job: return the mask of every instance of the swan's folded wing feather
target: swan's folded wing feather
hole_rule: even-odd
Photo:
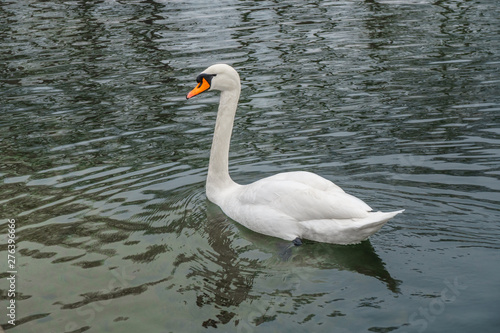
[[[298,181],[287,178],[281,178],[272,176],[242,187],[237,196],[239,203],[243,205],[249,205],[257,207],[262,206],[266,206],[270,208],[284,213],[298,221],[302,221],[322,219],[342,219],[361,218],[366,216],[371,209],[368,205],[359,199],[340,190],[336,187],[320,187],[320,189]]]

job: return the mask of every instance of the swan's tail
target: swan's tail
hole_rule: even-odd
[[[369,212],[367,216],[362,218],[357,218],[337,220],[336,219],[314,220],[306,221],[300,223],[303,228],[303,238],[321,242],[340,244],[355,244],[365,240],[376,232],[381,229],[386,222],[398,214],[404,212],[404,209],[399,211],[389,212]]]
[[[398,214],[404,212],[405,209],[391,212],[369,212],[368,217],[356,219],[353,219],[357,222],[361,222],[361,225],[358,227],[361,229],[378,228],[374,232],[378,231],[386,222]]]

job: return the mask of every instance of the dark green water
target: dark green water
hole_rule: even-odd
[[[1,290],[0,325],[8,332],[459,332],[498,332],[500,296],[500,8],[497,1],[210,1],[23,1],[0,2],[0,263]],[[240,72],[243,89],[231,146],[230,167],[233,179],[244,184],[281,171],[310,170],[330,179],[378,210],[407,209],[366,242],[352,247],[308,243],[283,255],[287,242],[249,232],[226,218],[205,199],[204,184],[218,95],[208,93],[186,102],[185,95],[195,84],[198,73],[215,62],[228,62]],[[16,297],[8,296],[8,219],[16,220]],[[16,301],[16,326],[8,325],[7,306],[12,298]]]

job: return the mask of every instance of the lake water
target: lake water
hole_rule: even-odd
[[[6,1],[0,5],[1,32],[0,37],[0,194],[1,326],[8,332],[425,332],[497,332],[500,321],[500,76],[500,8],[496,0],[416,1],[131,1]],[[256,234],[227,219],[217,207],[206,201],[204,186],[218,99],[217,93],[207,93],[186,102],[185,96],[202,70],[217,62],[231,63],[240,73],[243,89],[235,124],[230,156],[230,171],[235,180],[245,184],[281,171],[307,170],[320,174],[379,210],[407,209],[360,245],[342,246],[307,242],[301,247],[288,249],[288,242]],[[8,296],[8,220],[16,222],[15,298]],[[9,323],[7,304],[15,299],[15,327]]]

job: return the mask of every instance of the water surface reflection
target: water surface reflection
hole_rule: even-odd
[[[16,218],[18,259],[17,326],[1,325],[10,332],[162,331],[197,332],[215,329],[249,331],[320,331],[333,326],[340,331],[417,332],[421,327],[412,315],[439,298],[446,282],[458,278],[470,287],[427,323],[429,331],[485,332],[497,329],[498,290],[497,286],[499,237],[500,146],[499,7],[495,1],[291,1],[104,1],[58,2],[3,1],[0,10],[3,25],[0,37],[0,145],[0,235],[6,235],[6,219]],[[381,211],[405,207],[406,212],[361,245],[342,247],[312,243],[294,249],[284,242],[252,233],[224,217],[217,208],[205,201],[204,184],[218,97],[214,95],[190,104],[184,98],[199,71],[216,62],[232,63],[241,73],[243,88],[231,149],[230,170],[236,182],[247,183],[281,171],[308,170],[326,177]],[[6,252],[6,240],[0,236],[0,251]]]

